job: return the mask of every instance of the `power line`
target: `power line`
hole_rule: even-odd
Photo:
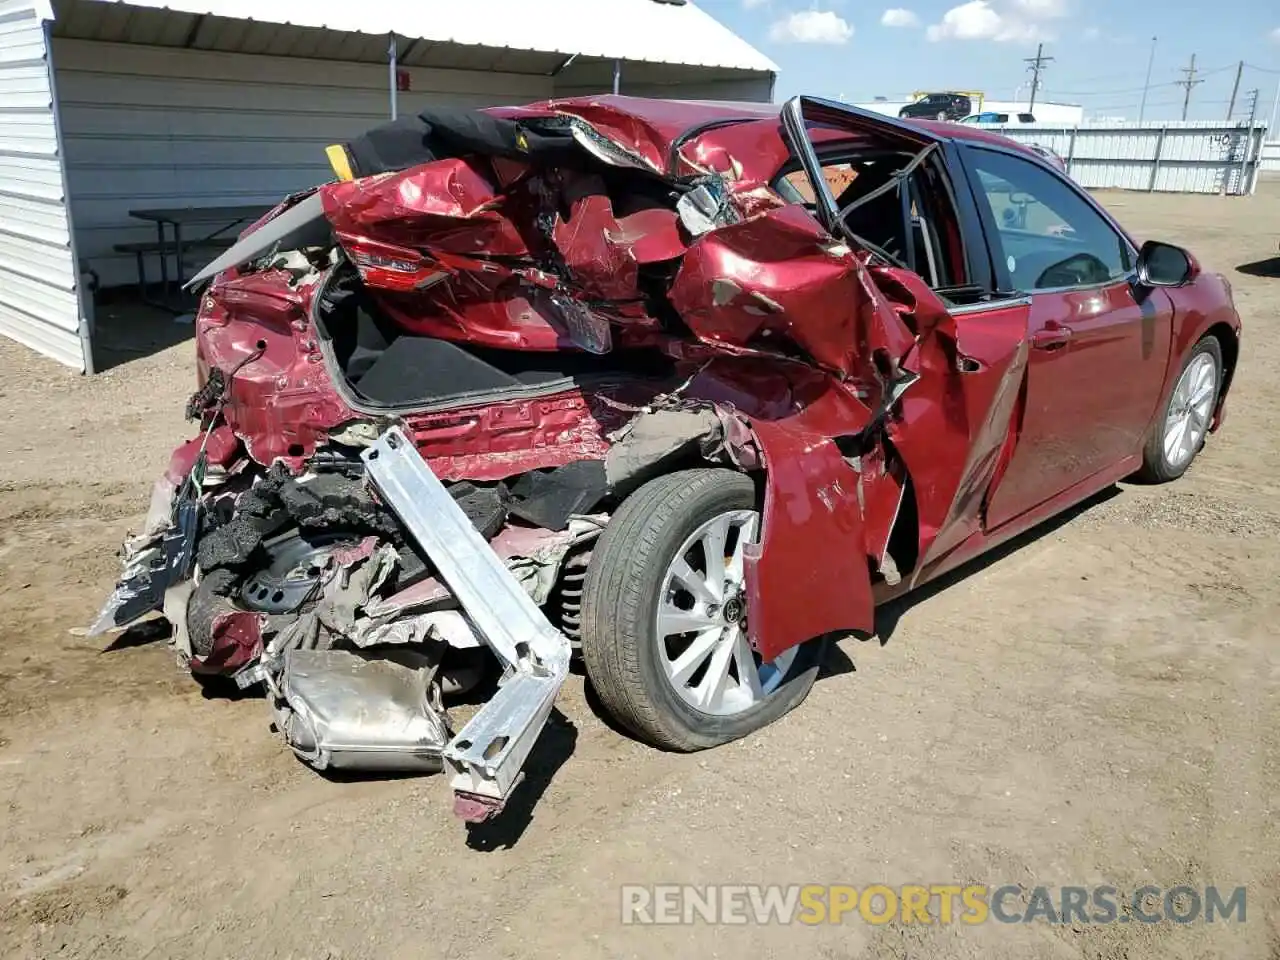
[[[1054,89],[1054,96],[1073,96],[1078,97],[1101,96],[1117,96],[1140,93],[1145,89],[1155,90],[1165,88],[1185,85],[1186,80],[1176,80],[1150,84],[1149,86],[1118,89],[1082,91],[1066,91]],[[1228,65],[1210,70],[1196,70],[1197,76],[1202,79],[1208,77],[1217,75],[1236,68],[1239,64],[1228,64]],[[1245,67],[1251,67],[1246,63]],[[1272,71],[1279,74],[1280,71]],[[1186,72],[1185,67],[1182,72]]]
[[[1148,87],[1138,87],[1116,90],[1074,91],[1064,91],[1054,90],[1055,95],[1074,96],[1104,96],[1121,95],[1141,92]],[[1151,84],[1149,89],[1157,89],[1165,87],[1172,87],[1180,85],[1179,80],[1161,83]]]

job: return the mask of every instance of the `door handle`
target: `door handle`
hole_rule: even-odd
[[[1065,347],[1073,337],[1073,332],[1071,328],[1063,324],[1051,323],[1044,328],[1034,333],[1031,338],[1033,348],[1040,350],[1053,351]]]

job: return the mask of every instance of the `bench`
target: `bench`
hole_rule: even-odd
[[[145,258],[150,255],[159,255],[162,290],[167,290],[169,281],[167,259],[173,252],[173,245],[156,241],[145,241],[114,244],[113,248],[117,253],[132,254],[136,257],[139,295],[146,301],[148,281],[146,273]],[[233,237],[226,238],[212,238],[183,243],[183,255],[195,252],[206,254],[208,260],[231,247],[237,240]],[[183,264],[177,264],[179,281],[183,271]]]

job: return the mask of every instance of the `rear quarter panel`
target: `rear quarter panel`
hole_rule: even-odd
[[[1224,378],[1212,429],[1217,430],[1224,418],[1224,404],[1231,386],[1239,352],[1241,321],[1234,304],[1228,280],[1220,274],[1205,272],[1186,286],[1166,290],[1174,305],[1172,362],[1164,387],[1161,410],[1176,382],[1177,375],[1191,350],[1210,331],[1223,342]]]

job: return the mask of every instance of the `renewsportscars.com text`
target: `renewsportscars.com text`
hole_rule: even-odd
[[[845,885],[701,885],[625,885],[621,891],[621,919],[623,924],[798,924],[813,925],[859,922],[875,925],[891,923],[918,924],[1052,923],[1065,924],[1244,922],[1247,915],[1246,888],[1177,886],[1168,889],[1149,885],[1127,892],[1112,886],[1035,887],[944,884],[857,887]]]

